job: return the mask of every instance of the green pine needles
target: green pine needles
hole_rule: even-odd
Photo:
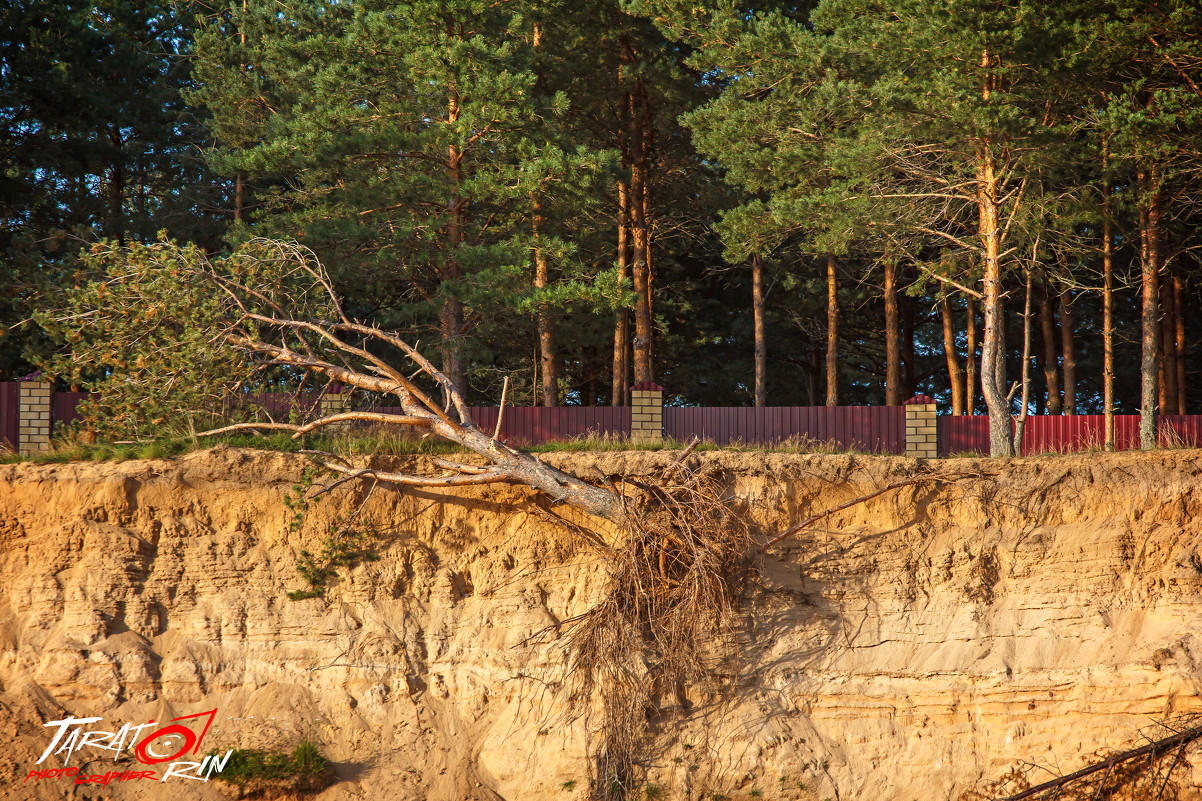
[[[316,554],[304,549],[299,552],[296,569],[307,587],[286,594],[289,599],[295,601],[324,597],[328,588],[338,580],[338,571],[352,568],[363,562],[378,561],[379,555],[368,547],[370,538],[366,532],[353,526],[371,492],[369,486],[362,501],[351,514],[338,513],[324,525],[325,532],[320,551]],[[313,501],[324,489],[315,494],[313,490],[317,469],[307,468],[303,473],[301,482],[293,486],[284,498],[284,504],[291,512],[288,529],[294,534],[302,534],[310,517]]]

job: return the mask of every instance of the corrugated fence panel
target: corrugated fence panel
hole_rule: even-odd
[[[628,436],[630,432],[629,408],[625,407],[505,407],[499,438],[514,444],[537,444],[550,441],[561,441],[590,435],[609,436]],[[479,429],[490,432],[495,429],[499,409],[495,407],[469,407],[469,412]]]
[[[54,422],[68,425],[80,417],[77,408],[83,401],[89,399],[89,393],[83,392],[53,392],[51,401],[52,407],[51,414]]]
[[[1103,416],[1087,415],[1032,415],[1027,417],[1024,427],[1024,433],[1021,451],[1023,455],[1076,452],[1095,447],[1101,448],[1104,440]]]
[[[1202,447],[1202,415],[1165,415],[1159,417],[1159,441],[1162,446],[1169,446]]]
[[[1104,415],[1079,415],[1071,416],[1043,415],[1028,417],[1027,430],[1024,434],[1023,455],[1075,452],[1092,449],[1099,449],[1104,445]],[[1202,415],[1165,415],[1157,417],[1160,445],[1202,446]],[[1139,448],[1139,415],[1114,415],[1114,437],[1116,450],[1134,450]]]
[[[770,444],[796,437],[834,443],[840,447],[899,454],[904,452],[904,407],[665,407],[664,412],[664,428],[667,436],[678,441],[686,441],[694,436],[719,445],[738,443]]]
[[[987,416],[939,416],[937,420],[938,450],[940,456],[945,457],[952,454],[965,454],[972,453],[989,454],[989,433]]]
[[[1104,440],[1104,415],[1029,415],[1025,424],[1022,448],[1022,455],[1075,452],[1102,447]],[[941,456],[957,453],[977,452],[988,455],[990,442],[987,415],[970,416],[943,416],[938,418],[939,452]],[[1158,418],[1159,439],[1162,445],[1179,445],[1202,448],[1202,415],[1165,415]],[[1139,448],[1139,415],[1114,415],[1114,437],[1116,450],[1133,450]]]
[[[19,433],[19,392],[20,382],[8,381],[0,383],[0,449],[8,448],[15,451],[17,449]]]
[[[1115,415],[1114,436],[1116,449],[1123,450],[1133,450],[1139,448],[1139,415]]]

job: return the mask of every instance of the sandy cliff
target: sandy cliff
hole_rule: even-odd
[[[498,486],[445,493],[378,490],[363,512],[381,559],[354,568],[325,598],[289,602],[300,548],[316,549],[323,518],[362,499],[350,490],[310,514],[305,533],[292,532],[284,500],[304,465],[292,457],[221,449],[166,462],[0,467],[0,798],[225,799],[217,783],[128,781],[101,787],[58,780],[23,781],[51,739],[45,721],[99,715],[107,728],[218,709],[204,747],[287,747],[308,737],[336,762],[338,781],[320,799],[487,799],[567,801],[583,797],[587,774],[583,725],[565,725],[556,693],[564,654],[545,635],[596,597],[601,577],[597,563],[562,530],[537,517],[524,490]],[[700,708],[665,734],[652,779],[678,798],[701,794],[870,801],[950,798],[1019,761],[1072,770],[1101,747],[1123,747],[1156,718],[1202,710],[1202,453],[1179,452],[984,462],[953,460],[932,467],[949,474],[980,466],[998,476],[908,487],[839,513],[766,558],[744,665],[749,683],[721,708]],[[722,464],[732,489],[765,532],[914,472],[917,463],[903,459],[722,453],[702,457]],[[605,453],[553,459],[576,471],[647,471],[670,455]],[[110,755],[84,748],[87,773],[114,770]]]

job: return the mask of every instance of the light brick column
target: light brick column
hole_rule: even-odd
[[[632,389],[631,410],[631,441],[638,444],[659,443],[663,442],[663,408],[662,403],[663,387],[649,381],[644,381],[634,385]]]
[[[905,401],[905,422],[906,428],[905,451],[906,457],[919,458],[937,458],[938,454],[936,408],[934,400],[927,396],[919,395]]]
[[[22,455],[28,455],[49,449],[51,444],[51,397],[52,387],[48,381],[21,381],[19,393],[19,419],[18,452]]]
[[[319,412],[322,418],[352,410],[350,402],[351,395],[350,390],[334,384],[322,397],[320,401]],[[351,425],[347,422],[334,424],[325,428],[334,430],[344,430]]]

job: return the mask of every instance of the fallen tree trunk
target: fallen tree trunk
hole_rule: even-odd
[[[297,268],[310,275],[314,285],[324,288],[332,318],[319,321],[300,319],[263,291],[212,271],[207,275],[229,295],[240,312],[223,336],[227,344],[261,358],[266,365],[290,367],[321,374],[329,380],[398,399],[404,414],[395,416],[369,412],[338,412],[304,424],[273,422],[241,423],[200,432],[205,436],[244,430],[291,430],[296,438],[327,426],[357,421],[390,423],[408,426],[456,444],[486,459],[486,468],[441,459],[440,465],[453,473],[444,477],[419,476],[358,467],[343,457],[327,453],[312,453],[325,468],[344,475],[358,474],[392,484],[415,486],[457,486],[503,482],[520,483],[542,491],[556,503],[566,503],[587,513],[620,524],[623,520],[623,506],[613,489],[597,486],[546,464],[534,456],[512,448],[477,427],[458,386],[403,338],[378,328],[353,321],[345,315],[321,264],[298,249]],[[408,375],[368,347],[392,347],[417,370]],[[440,390],[444,400],[440,404],[415,383],[422,374]]]

